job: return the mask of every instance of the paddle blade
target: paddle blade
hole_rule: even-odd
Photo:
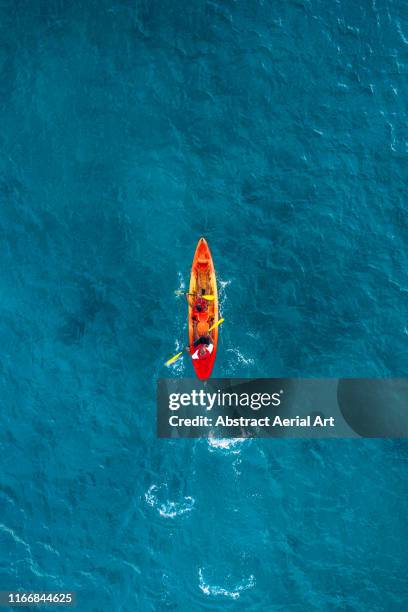
[[[203,295],[199,297],[201,297],[206,300],[209,301],[213,301],[215,300],[215,296],[211,295]],[[184,290],[175,290],[174,292],[176,296],[185,295],[186,293],[186,291]],[[187,293],[187,295],[192,296],[194,296],[198,294],[191,293]]]
[[[167,366],[175,362],[183,353],[183,351],[180,352],[171,358],[167,361],[165,363],[166,367]]]
[[[220,325],[224,322],[224,318],[221,318],[219,321],[210,327],[209,331],[211,331]]]

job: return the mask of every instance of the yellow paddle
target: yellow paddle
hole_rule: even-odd
[[[183,353],[183,351],[180,352],[171,358],[167,361],[165,363],[166,367],[167,366],[175,362]]]
[[[211,295],[207,295],[205,294],[200,296],[201,297],[206,300],[209,301],[213,301],[215,300],[215,296]],[[177,295],[182,295],[186,294],[186,292],[182,290],[176,290],[175,293]],[[196,295],[198,294],[187,293],[187,295]]]
[[[208,331],[211,331],[223,323],[225,319],[224,318],[220,318],[222,319],[219,319],[219,321],[211,326]]]

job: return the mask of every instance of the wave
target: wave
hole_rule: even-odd
[[[144,497],[147,504],[156,509],[160,516],[164,518],[175,518],[191,511],[195,504],[195,500],[190,496],[185,496],[181,502],[168,500],[161,501],[160,497],[167,497],[168,489],[168,484],[162,484],[159,486],[153,484],[149,488]]]
[[[227,350],[226,352],[231,352],[235,354],[237,358],[238,363],[240,363],[246,365],[253,365],[254,363],[254,359],[249,357],[245,357],[237,348],[232,348]]]
[[[241,451],[241,446],[246,442],[248,442],[248,440],[244,438],[222,438],[208,437],[208,445],[210,448],[210,450],[219,450],[223,452],[227,451],[233,454],[239,454]]]
[[[206,583],[203,576],[203,572],[201,568],[199,568],[199,587],[203,593],[209,596],[219,596],[228,598],[236,600],[240,597],[241,592],[253,588],[255,585],[255,579],[253,575],[250,575],[248,579],[242,581],[237,585],[230,590],[221,586],[213,585]]]
[[[186,288],[184,280],[183,275],[180,271],[177,272],[178,280],[178,291],[186,291]],[[185,296],[180,296],[183,297]]]

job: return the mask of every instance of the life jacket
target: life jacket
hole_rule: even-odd
[[[206,359],[210,356],[214,349],[214,345],[212,344],[208,345],[208,346],[204,344],[200,344],[197,348],[193,346],[190,350],[192,353],[192,359],[196,359],[201,360]],[[201,356],[200,351],[202,349],[204,349],[204,352]]]

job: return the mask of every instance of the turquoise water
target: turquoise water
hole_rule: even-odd
[[[166,370],[162,363],[186,343],[186,306],[173,292],[186,285],[195,245],[201,234],[210,242],[221,287],[223,324],[214,376],[406,376],[408,366],[406,305],[408,288],[406,196],[408,147],[406,126],[408,7],[400,1],[176,2],[2,0],[0,4],[1,129],[0,133],[1,329],[1,444],[0,588],[77,590],[79,611],[189,610],[401,610],[407,598],[407,444],[402,441],[239,441],[214,446],[203,440],[167,441],[155,439],[155,382],[158,376],[193,374],[187,359]]]

